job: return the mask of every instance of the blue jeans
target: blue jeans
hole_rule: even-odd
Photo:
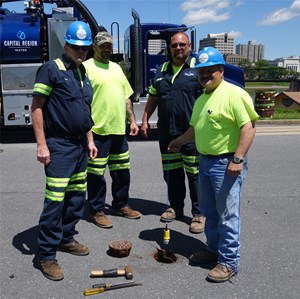
[[[232,158],[232,154],[227,156],[215,157],[209,157],[200,154],[199,167],[199,202],[201,211],[206,217],[205,232],[207,240],[207,249],[219,255],[219,263],[220,263],[234,270],[237,275],[238,269],[240,238],[240,196],[243,179],[245,178],[247,170],[247,157],[244,158],[242,173],[236,177],[227,175],[226,172],[228,164]]]

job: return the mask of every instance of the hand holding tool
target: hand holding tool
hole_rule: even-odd
[[[129,266],[125,266],[124,269],[119,269],[101,270],[95,270],[91,271],[90,276],[91,277],[112,277],[125,276],[125,278],[129,280],[133,279],[133,275],[132,268]]]
[[[105,287],[97,287],[89,289],[85,289],[84,291],[84,295],[87,296],[92,295],[99,294],[106,291],[116,289],[129,287],[134,286],[140,286],[143,284],[141,283],[130,282],[128,283],[123,283],[112,285],[108,284],[107,283]]]

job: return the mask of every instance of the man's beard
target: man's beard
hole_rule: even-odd
[[[111,56],[111,52],[105,51],[101,53],[101,58],[104,60],[109,60],[110,56]]]

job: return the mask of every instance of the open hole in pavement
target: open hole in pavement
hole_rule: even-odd
[[[171,252],[167,250],[159,249],[157,249],[154,253],[153,255],[154,259],[158,262],[165,263],[169,263],[167,264],[173,263],[177,261],[177,259],[176,255]]]

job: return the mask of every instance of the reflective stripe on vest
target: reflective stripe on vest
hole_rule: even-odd
[[[60,58],[55,59],[54,61],[57,65],[59,70],[63,70],[66,71],[65,65],[64,64]]]
[[[161,68],[161,72],[166,71],[169,63],[171,61],[166,61],[168,62],[163,63]],[[190,60],[189,66],[191,67],[189,68],[193,68],[195,64],[196,60],[193,56]]]
[[[54,61],[57,65],[59,70],[67,71],[66,70],[66,69],[64,64],[60,58],[55,59]],[[78,72],[80,79],[81,85],[83,88],[83,78],[79,67],[78,66],[77,71]]]

